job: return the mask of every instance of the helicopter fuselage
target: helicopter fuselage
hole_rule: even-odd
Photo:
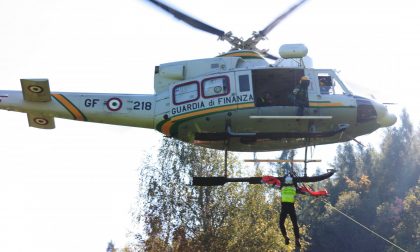
[[[240,51],[213,58],[164,64],[155,69],[155,94],[147,95],[49,92],[48,79],[22,80],[22,91],[0,91],[0,109],[27,113],[30,126],[39,128],[50,129],[55,127],[54,117],[84,121],[155,129],[170,137],[208,148],[223,149],[234,151],[268,151],[301,147],[307,145],[309,140],[311,145],[325,144],[348,141],[358,136],[370,133],[381,127],[387,127],[396,122],[396,116],[388,112],[385,106],[374,101],[352,94],[341,81],[333,70],[298,67],[286,67],[269,65],[254,52]],[[308,102],[303,111],[303,116],[297,116],[298,108],[291,98],[291,94],[302,75],[310,79],[308,90]]]

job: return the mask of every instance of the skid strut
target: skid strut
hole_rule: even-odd
[[[224,161],[224,177],[228,178],[227,177],[227,165],[228,151],[226,146],[225,150]]]
[[[228,120],[226,124],[226,129],[224,141],[225,148],[224,149],[224,177],[193,177],[192,186],[222,186],[229,182],[247,182],[250,184],[261,184],[262,177],[255,177],[233,178],[229,178],[227,164],[230,135],[234,135],[231,131],[229,124]],[[306,143],[305,146],[305,156],[304,160],[259,160],[264,162],[272,162],[270,161],[279,162],[291,162],[292,170],[293,172],[293,162],[304,162],[304,177],[297,177],[299,181],[297,182],[314,182],[323,180],[331,176],[336,172],[333,170],[329,170],[326,174],[318,176],[310,177],[307,176],[307,163],[312,162],[320,162],[320,160],[307,160],[307,152],[308,146],[310,142],[310,138],[305,138]],[[244,160],[249,162],[252,160]]]

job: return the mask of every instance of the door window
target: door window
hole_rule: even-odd
[[[195,81],[191,82],[180,84],[174,87],[173,92],[173,102],[176,106],[177,105],[197,100],[199,99],[199,87],[198,89],[199,83]]]
[[[220,76],[222,77],[217,77],[205,79],[202,81],[202,85],[203,97],[206,98],[214,97],[219,96],[223,96],[229,94],[230,90],[229,85],[229,78],[226,76]]]
[[[239,81],[239,91],[242,92],[246,92],[250,91],[250,85],[249,76],[247,75],[239,75],[238,79]]]

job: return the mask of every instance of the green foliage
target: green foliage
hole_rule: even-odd
[[[404,111],[401,116],[401,126],[385,130],[385,136],[378,152],[370,146],[366,148],[359,146],[355,148],[351,143],[346,143],[338,147],[333,167],[338,170],[337,174],[327,185],[331,196],[329,200],[335,207],[408,251],[419,251],[420,224],[419,193],[418,183],[420,172],[420,142],[419,131],[415,132],[408,118],[408,114]],[[303,220],[310,225],[309,235],[313,241],[308,251],[399,251],[396,247],[392,246],[348,219],[332,208],[328,208],[321,203],[314,200],[309,204],[305,205],[304,212],[308,215]]]
[[[225,206],[237,205],[241,202],[236,193],[235,185],[230,185],[223,187],[192,187],[188,185],[192,176],[213,176],[220,175],[222,171],[223,155],[218,151],[199,148],[174,140],[164,139],[158,155],[157,163],[148,160],[141,172],[141,197],[146,201],[143,209],[139,212],[138,221],[144,222],[146,240],[139,236],[143,243],[146,251],[204,251],[211,247],[215,251],[226,246],[222,228],[229,213]],[[236,161],[232,159],[228,161],[230,170]]]
[[[285,246],[278,227],[278,222],[280,206],[279,193],[274,189],[262,186],[231,183],[221,187],[192,187],[188,185],[192,176],[219,176],[223,174],[223,152],[201,148],[164,138],[156,160],[148,159],[141,169],[140,194],[143,203],[136,220],[145,228],[138,233],[137,250],[152,251],[293,251],[293,245]],[[359,226],[337,211],[341,211],[408,251],[420,251],[420,151],[420,130],[413,130],[407,114],[403,112],[400,126],[386,130],[379,152],[371,146],[365,147],[345,143],[339,146],[332,167],[338,171],[333,178],[318,186],[327,188],[331,196],[327,199],[334,207],[330,206],[320,199],[304,196],[300,197],[296,205],[302,238],[303,251],[398,251],[398,249]],[[229,175],[240,176],[241,166],[234,156],[230,155],[228,161]],[[289,164],[273,164],[271,174],[282,175],[284,170],[292,169]],[[283,151],[280,158],[289,158],[294,155],[294,151]],[[286,221],[286,227],[289,233],[293,233],[290,221]],[[299,170],[299,166],[295,165],[294,170]]]
[[[284,246],[284,241],[278,228],[280,205],[280,199],[276,189],[269,188],[262,186],[250,186],[245,189],[244,196],[244,204],[235,209],[232,209],[232,214],[228,224],[230,226],[229,241],[226,251],[293,251],[293,245]],[[286,221],[286,228],[289,234],[292,234],[292,225],[290,221]],[[306,227],[301,228],[302,237],[306,235]],[[307,242],[301,243],[305,247]],[[294,244],[293,239],[291,244]]]
[[[403,206],[400,221],[395,225],[394,232],[394,236],[392,237],[395,242],[403,244],[407,241],[411,241],[407,245],[406,249],[409,251],[417,251],[420,247],[420,180],[418,180],[416,185],[410,189],[407,195],[402,202]]]
[[[224,152],[195,147],[175,140],[164,139],[156,162],[148,159],[141,170],[140,195],[145,203],[136,220],[144,226],[144,232],[138,235],[138,242],[144,251],[279,251],[291,251],[292,245],[285,246],[278,227],[279,201],[276,191],[259,185],[249,186],[234,183],[230,183],[222,187],[193,187],[187,185],[192,176],[220,176],[223,172]],[[235,158],[231,154],[228,162],[230,174],[240,175],[241,168]],[[306,228],[302,226],[302,234],[306,235]],[[292,231],[291,223],[287,223],[287,228]]]

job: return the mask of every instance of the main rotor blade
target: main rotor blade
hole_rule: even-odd
[[[273,55],[266,52],[264,56],[265,57],[269,59],[276,60],[280,59],[278,57]]]
[[[201,30],[218,36],[221,37],[225,34],[225,32],[216,28],[206,24],[181,12],[158,1],[154,0],[148,0],[152,3],[156,5],[175,16],[175,17],[196,28]]]
[[[300,6],[308,0],[301,0],[301,1],[294,5],[288,10],[284,13],[282,14],[273,21],[266,27],[263,30],[259,31],[259,35],[260,35],[263,37],[265,37],[274,27],[278,25],[278,23],[288,16]]]

